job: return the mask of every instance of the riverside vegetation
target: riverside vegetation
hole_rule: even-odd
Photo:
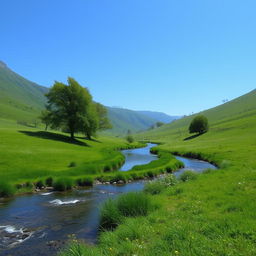
[[[119,149],[124,149],[140,147],[146,145],[138,142],[128,143],[124,140],[125,139],[101,136],[96,140],[88,140],[78,136],[75,140],[71,140],[65,133],[44,131],[34,128],[28,128],[17,124],[13,121],[1,119],[0,138],[1,142],[0,147],[1,168],[0,177],[0,197],[7,197],[17,193],[29,192],[46,187],[52,187],[56,190],[62,191],[70,189],[75,186],[91,186],[96,180],[100,182],[116,182],[121,181],[125,183],[126,181],[147,178],[151,178],[159,174],[175,170],[183,165],[170,154],[166,152],[154,152],[159,155],[159,159],[145,166],[136,167],[130,171],[126,172],[121,172],[117,171],[124,162],[124,158]]]
[[[256,185],[256,161],[255,157],[256,147],[256,90],[246,95],[218,107],[208,110],[203,113],[209,120],[210,128],[208,132],[196,137],[189,137],[188,128],[193,116],[184,118],[169,125],[165,125],[157,129],[138,135],[137,138],[149,139],[163,143],[158,149],[182,155],[204,159],[216,164],[220,169],[216,171],[208,170],[198,176],[188,171],[182,175],[179,182],[173,181],[168,184],[157,182],[148,184],[143,193],[147,194],[150,205],[156,205],[145,214],[128,216],[120,214],[119,197],[116,202],[107,203],[102,211],[104,218],[108,216],[118,220],[118,224],[114,223],[115,230],[101,232],[97,246],[89,246],[73,239],[69,248],[62,252],[61,256],[126,255],[154,256],[159,255],[182,255],[189,256],[193,255],[246,256],[256,255],[256,206],[255,201]],[[128,201],[124,206],[132,210],[135,206]],[[113,211],[116,215],[109,214]]]
[[[99,130],[109,129],[111,126],[107,117],[107,111],[104,106],[93,101],[88,89],[84,88],[76,81],[72,78],[68,78],[68,85],[59,82],[55,82],[46,95],[48,101],[46,105],[46,109],[41,113],[41,120],[45,125],[46,132],[36,128],[32,129],[10,120],[1,119],[1,130],[0,137],[1,141],[0,150],[1,163],[0,178],[0,197],[9,197],[15,193],[15,187],[17,193],[21,193],[49,187],[59,191],[63,191],[68,190],[75,186],[92,186],[95,179],[99,182],[116,182],[120,181],[124,183],[130,180],[151,177],[163,172],[176,169],[182,164],[169,154],[163,153],[159,154],[159,160],[151,166],[150,164],[139,169],[124,173],[116,172],[124,162],[124,157],[118,150],[123,149],[141,147],[146,144],[136,142],[132,139],[127,142],[123,139],[119,139],[110,137],[102,137],[99,139],[91,139],[96,136],[96,131]],[[47,131],[48,127],[70,133],[71,139],[65,133],[53,131]],[[76,138],[74,133],[79,133]]]

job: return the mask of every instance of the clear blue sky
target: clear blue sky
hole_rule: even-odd
[[[223,99],[232,99],[254,89],[256,84],[256,1],[238,0],[92,0],[1,0],[0,31],[0,59],[16,72],[37,83],[46,86],[51,86],[55,80],[65,82],[68,75],[72,76],[81,84],[89,88],[95,100],[109,106],[118,106],[138,110],[152,110],[161,111],[171,114],[189,114],[221,104]]]

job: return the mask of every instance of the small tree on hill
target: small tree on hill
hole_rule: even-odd
[[[160,127],[164,125],[164,123],[159,121],[157,122],[156,123],[156,127]]]
[[[201,134],[207,132],[209,128],[208,124],[208,120],[205,116],[201,115],[199,115],[195,117],[191,122],[189,128],[189,132],[192,133],[197,133]]]
[[[130,143],[134,142],[134,139],[132,135],[127,135],[126,138],[127,142]]]

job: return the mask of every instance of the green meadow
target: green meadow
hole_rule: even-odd
[[[0,180],[9,182],[15,184],[23,183],[28,181],[35,182],[40,179],[48,178],[48,176],[55,177],[72,177],[73,179],[82,175],[92,175],[103,172],[105,166],[109,166],[109,170],[114,170],[123,163],[124,159],[118,148],[135,147],[139,144],[129,145],[125,140],[108,137],[100,137],[92,141],[90,141],[78,136],[75,141],[71,141],[68,134],[49,131],[51,132],[19,125],[15,121],[1,119],[0,124],[0,164],[1,168],[0,175]]]
[[[0,182],[0,192],[1,196],[11,196],[14,192],[19,193],[29,192],[35,189],[53,185],[55,190],[63,190],[70,189],[74,186],[84,186],[93,185],[95,179],[101,182],[113,182],[143,179],[144,178],[152,178],[157,175],[174,170],[182,167],[182,163],[178,161],[170,154],[163,151],[157,152],[159,159],[146,165],[138,166],[127,172],[119,172],[118,170],[123,164],[125,159],[119,150],[146,146],[139,142],[128,143],[125,139],[107,136],[100,136],[92,140],[87,140],[81,135],[77,135],[75,140],[71,140],[68,134],[52,131],[45,131],[42,129],[29,127],[18,124],[14,121],[1,119],[0,122]],[[12,193],[5,193],[5,191],[10,185]],[[16,191],[12,189],[16,186]]]
[[[170,124],[149,132],[139,134],[137,138],[163,143],[157,149],[168,151],[176,154],[204,159],[216,164],[220,168],[215,171],[209,170],[197,175],[186,174],[179,180],[168,185],[158,182],[146,186],[144,193],[150,194],[151,203],[156,206],[146,216],[124,217],[113,231],[107,231],[101,232],[98,245],[94,247],[86,245],[73,239],[69,248],[61,254],[66,256],[83,255],[132,255],[149,256],[190,255],[249,256],[256,255],[256,206],[255,202],[256,182],[256,90],[237,99],[213,109],[203,112],[209,118],[210,131],[200,136],[192,136],[188,132],[188,126],[193,116],[187,117]],[[104,217],[108,215],[107,209],[109,204],[103,210]],[[117,214],[112,206],[109,210]],[[126,202],[130,205],[132,211],[132,203]]]

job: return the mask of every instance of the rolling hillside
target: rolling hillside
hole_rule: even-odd
[[[213,108],[201,112],[199,113],[204,115],[208,118],[210,126],[210,132],[216,128],[220,124],[227,123],[233,120],[242,119],[256,114],[256,89],[246,94],[231,101]],[[161,127],[147,132],[143,132],[139,137],[155,139],[162,138],[170,138],[170,134],[177,137],[182,136],[189,136],[187,129],[188,129],[189,124],[196,114],[174,121],[170,124],[165,125]]]
[[[147,111],[137,111],[137,112],[142,114],[159,121],[165,123],[169,123],[177,119],[179,119],[182,117],[180,116],[171,116],[161,112]]]
[[[93,255],[106,256],[105,252],[111,251],[111,255],[136,255],[151,256],[158,255],[211,256],[215,255],[244,256],[252,256],[256,255],[255,239],[256,235],[256,206],[255,201],[256,185],[256,89],[228,103],[202,112],[208,117],[210,124],[210,130],[200,136],[192,136],[188,132],[188,126],[193,116],[186,117],[156,129],[136,135],[138,139],[145,139],[160,143],[158,150],[185,156],[206,160],[213,163],[219,168],[215,170],[207,169],[202,174],[197,174],[191,171],[185,172],[181,175],[179,180],[169,185],[161,185],[157,180],[146,185],[145,192],[151,195],[151,199],[157,205],[157,209],[146,216],[128,217],[112,232],[102,232],[97,245],[93,247],[83,244],[72,244],[64,255],[72,256],[79,252],[83,255]]]
[[[26,79],[9,69],[5,63],[0,61],[0,118],[26,122],[30,123],[37,119],[46,102],[46,99],[44,95],[48,90],[48,88],[38,85]],[[118,134],[122,135],[127,133],[127,130],[131,130],[132,132],[136,132],[147,129],[158,121],[167,122],[173,120],[173,118],[163,113],[144,111],[136,111],[125,109],[108,107],[109,117],[113,126],[111,130],[105,132],[109,134]]]
[[[159,120],[149,117],[145,115],[132,110],[125,109],[119,108],[108,107],[108,111],[109,119],[110,119],[113,126],[114,127],[110,130],[106,132],[108,133],[119,134],[126,134],[129,129],[132,132],[136,132],[148,129],[148,128],[154,124]]]
[[[5,63],[0,62],[0,115],[1,118],[11,119],[30,122],[35,119],[39,115],[40,111],[44,106],[46,100],[44,96],[48,89],[46,87],[40,86],[26,79],[9,69]]]

